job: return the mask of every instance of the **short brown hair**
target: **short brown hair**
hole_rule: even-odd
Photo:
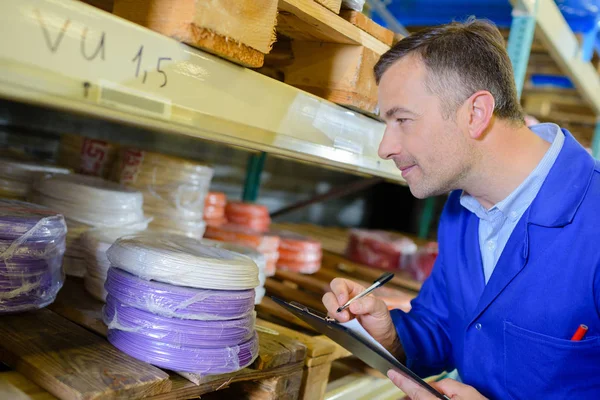
[[[428,69],[426,85],[429,92],[438,95],[442,101],[446,118],[453,114],[461,104],[474,93],[480,90],[488,90],[495,99],[494,115],[500,118],[524,123],[523,113],[518,99],[511,61],[505,48],[503,37],[493,23],[483,20],[470,19],[464,23],[456,22],[419,31],[401,40],[382,56],[374,67],[375,77],[378,85],[382,76],[391,65],[401,58],[409,54],[418,54]]]

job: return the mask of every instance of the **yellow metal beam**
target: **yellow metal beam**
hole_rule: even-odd
[[[170,133],[190,136],[261,151],[381,177],[399,182],[403,181],[393,162],[378,159],[377,148],[385,128],[382,123],[348,110],[277,81],[190,47],[77,1],[37,0],[21,0],[17,2],[0,2],[0,24],[3,33],[0,37],[0,97]]]

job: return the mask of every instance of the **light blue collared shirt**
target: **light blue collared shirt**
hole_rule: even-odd
[[[486,285],[489,280],[509,238],[522,215],[531,204],[538,193],[550,170],[554,164],[563,146],[565,138],[564,134],[556,124],[548,123],[542,123],[529,128],[540,137],[552,144],[538,165],[526,179],[506,198],[487,210],[472,196],[464,192],[460,199],[460,204],[479,218],[479,242]]]

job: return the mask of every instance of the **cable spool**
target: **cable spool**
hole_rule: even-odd
[[[227,220],[231,223],[249,228],[260,232],[264,232],[268,231],[271,221],[268,210],[265,206],[250,203],[238,202],[228,202],[225,211]]]
[[[258,354],[258,337],[256,332],[250,340],[239,345],[222,348],[208,348],[188,346],[181,346],[154,340],[134,332],[127,332],[120,330],[110,329],[108,333],[109,342],[125,353],[138,359],[159,367],[181,372],[189,372],[205,374],[222,374],[237,371],[250,365],[256,358]]]
[[[172,284],[197,288],[221,290],[239,290],[252,289],[258,285],[258,269],[255,263],[247,257],[224,249],[203,245],[199,241],[179,235],[147,233],[122,237],[115,242],[107,252],[107,256],[113,266],[124,270],[143,278]]]
[[[111,267],[108,271],[105,286],[106,291],[120,302],[129,306],[163,316],[199,320],[226,320],[243,318],[253,313],[254,305],[254,290],[217,290],[197,289],[189,287],[177,286],[155,281],[151,281],[143,279],[118,268]]]
[[[308,274],[315,273],[320,269],[322,256],[322,251],[320,242],[314,240],[304,236],[288,231],[277,231],[272,232],[282,238],[279,247],[279,257],[277,263],[277,268]]]
[[[167,317],[134,308],[123,304],[109,294],[106,301],[103,314],[104,321],[108,328],[132,332],[166,343],[183,346],[195,346],[207,348],[215,348],[233,346],[250,340],[254,333],[255,317],[254,312],[239,319],[229,320],[196,320]]]
[[[161,367],[179,371],[202,373],[218,373],[233,372],[250,364],[257,354],[258,348],[257,337],[254,327],[254,290],[223,290],[199,289],[146,280],[114,267],[110,267],[105,287],[108,293],[107,303],[103,310],[104,320],[108,327],[108,340],[116,347],[134,357]],[[230,256],[242,259],[256,268],[249,257],[229,252]],[[227,250],[202,245],[206,249],[223,252]],[[117,243],[109,250],[109,258],[113,261],[111,254]]]
[[[61,267],[65,246],[66,225],[63,216],[45,207],[15,200],[0,200],[0,313],[10,313],[19,312],[41,308],[53,302],[63,283],[63,275]]]
[[[58,160],[59,164],[68,167],[77,173],[107,178],[110,176],[115,161],[118,153],[118,145],[104,141],[71,134],[62,134],[60,142]]]
[[[275,267],[278,257],[278,251],[280,240],[277,236],[255,231],[244,227],[230,224],[217,227],[208,226],[206,230],[205,237],[211,239],[239,244],[253,248],[265,256],[266,260],[265,274],[267,277],[275,275]]]
[[[0,158],[0,196],[2,197],[23,200],[27,198],[35,181],[44,176],[55,174],[67,174],[71,172],[67,169],[58,167],[53,165],[45,164],[29,161],[14,160],[6,158]]]
[[[205,225],[203,219],[206,197],[213,174],[213,168],[185,159],[132,149],[125,149],[121,151],[119,166],[116,171],[116,179],[122,183],[140,190],[144,197],[144,209],[146,213],[154,218],[150,226],[151,228],[179,234],[199,239],[203,236]]]
[[[68,231],[66,240],[67,248],[64,259],[65,274],[81,277],[85,276],[85,251],[80,242],[81,235],[93,227],[129,229],[134,231],[144,229],[148,222],[144,215],[142,207],[143,198],[141,193],[125,186],[96,177],[76,174],[46,177],[37,182],[31,194],[31,199],[35,202],[52,208],[66,216]]]

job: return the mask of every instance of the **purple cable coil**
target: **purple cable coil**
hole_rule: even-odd
[[[254,315],[249,315],[241,319],[231,320],[193,320],[167,317],[154,314],[121,304],[114,296],[108,295],[103,311],[104,321],[109,328],[135,333],[164,343],[169,343],[180,346],[190,346],[206,348],[221,348],[234,346],[249,340],[254,335]]]
[[[163,368],[181,372],[190,372],[208,374],[218,374],[236,371],[249,365],[255,358],[258,353],[258,337],[255,332],[251,339],[237,346],[215,349],[167,344],[136,333],[112,329],[108,329],[108,341],[125,353],[135,358]]]
[[[41,308],[53,302],[56,295],[62,286],[64,278],[62,268],[62,261],[65,248],[66,225],[63,216],[42,206],[14,200],[0,200],[0,313],[12,313]]]
[[[219,320],[240,319],[252,314],[254,307],[254,289],[237,291],[200,289],[177,286],[159,282],[145,280],[120,269],[111,267],[108,271],[105,287],[106,291],[122,304],[163,316],[199,320]]]

